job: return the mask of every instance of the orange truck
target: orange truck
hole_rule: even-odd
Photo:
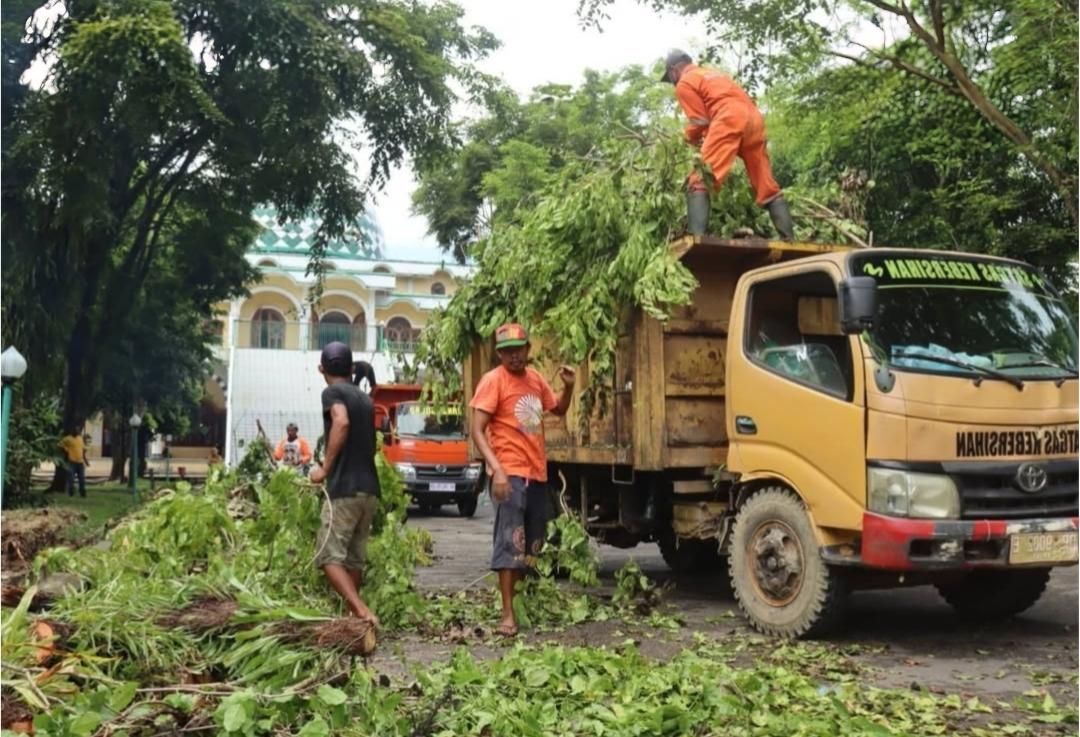
[[[545,418],[550,477],[564,490],[561,507],[576,515],[594,538],[620,548],[655,541],[671,567],[728,577],[741,609],[756,629],[785,638],[821,633],[839,622],[848,591],[863,588],[930,584],[965,618],[1008,617],[1029,607],[1044,593],[1051,567],[1076,565],[1078,558],[1078,431],[1077,328],[1068,306],[1040,271],[1022,262],[968,253],[688,237],[670,245],[700,284],[689,302],[663,322],[630,305],[624,309],[606,410],[582,417],[576,397],[566,418]],[[477,344],[464,366],[466,402],[494,360],[489,338]],[[576,393],[589,386],[590,366],[580,365]],[[552,381],[558,366],[536,366]],[[543,357],[541,341],[534,341],[534,356]]]
[[[429,412],[420,401],[422,386],[410,384],[378,385],[372,394],[375,411],[376,427],[383,432],[383,454],[403,476],[407,491],[422,510],[433,511],[446,504],[455,503],[462,517],[472,517],[476,511],[479,496],[484,488],[483,465],[469,460],[467,442],[463,429],[460,405],[447,407],[438,415]]]

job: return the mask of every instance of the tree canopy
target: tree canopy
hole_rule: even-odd
[[[671,95],[636,67],[614,72],[586,71],[579,86],[548,84],[536,87],[524,102],[511,90],[501,87],[487,97],[483,116],[456,125],[460,146],[418,163],[419,186],[414,195],[414,211],[428,219],[430,232],[444,249],[463,262],[471,244],[502,226],[520,223],[520,213],[535,205],[562,168],[585,157],[613,137],[632,135],[650,120],[672,110]]]
[[[460,8],[447,2],[425,5],[399,0],[351,0],[340,4],[311,0],[90,0],[63,4],[12,2],[3,5],[3,279],[4,338],[22,347],[34,367],[35,387],[45,390],[64,382],[64,423],[81,421],[104,404],[104,374],[157,348],[146,344],[170,338],[171,320],[146,321],[137,317],[146,309],[174,311],[180,320],[204,320],[214,302],[240,293],[253,275],[242,257],[254,234],[250,213],[257,204],[273,204],[284,220],[314,213],[322,223],[311,269],[319,273],[325,244],[358,216],[368,192],[384,183],[391,168],[409,155],[424,155],[444,145],[457,89],[470,93],[484,83],[471,64],[495,44],[489,33],[463,27]],[[34,65],[47,72],[42,84],[30,85]],[[134,329],[142,330],[138,352],[130,349]]]
[[[839,62],[860,65],[886,76],[897,70],[911,86],[930,84],[968,105],[1025,160],[1030,175],[1045,178],[1075,230],[1077,223],[1077,88],[1078,28],[1076,3],[1069,0],[1010,0],[1006,2],[921,0],[647,0],[650,6],[704,18],[712,42],[706,52],[720,55],[734,47],[741,50],[739,77],[766,81],[810,75]],[[580,0],[579,11],[584,22],[603,25],[611,0]],[[919,129],[911,128],[909,136],[919,136]]]

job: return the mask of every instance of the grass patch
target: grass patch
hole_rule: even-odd
[[[70,527],[64,534],[64,540],[73,543],[83,542],[99,537],[104,533],[107,523],[126,514],[140,504],[132,497],[130,485],[114,482],[96,485],[87,485],[87,497],[69,497],[63,492],[48,495],[49,506],[57,508],[70,508],[87,515],[85,520]],[[149,482],[141,479],[138,486],[141,501],[145,499],[150,491]]]

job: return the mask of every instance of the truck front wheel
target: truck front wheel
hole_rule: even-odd
[[[732,587],[738,604],[752,626],[763,633],[784,638],[816,637],[834,627],[842,617],[848,589],[847,582],[840,572],[827,566],[820,556],[812,524],[800,499],[790,490],[780,487],[768,487],[755,492],[738,510],[733,527],[728,559]]]
[[[962,618],[971,621],[989,621],[1006,618],[1020,613],[1034,605],[1045,590],[1050,574],[1050,568],[1023,568],[1003,570],[975,570],[964,574],[962,578],[937,583],[936,588],[942,596]]]

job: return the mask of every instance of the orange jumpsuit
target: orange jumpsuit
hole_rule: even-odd
[[[745,91],[726,75],[694,65],[688,65],[676,85],[676,96],[689,121],[685,131],[686,140],[692,145],[700,146],[703,160],[710,165],[715,181],[714,188],[718,191],[737,155],[743,159],[758,205],[765,205],[782,193],[773,176],[767,152],[764,121],[757,107]],[[690,191],[704,191],[706,187],[699,173],[695,170],[689,177]]]

